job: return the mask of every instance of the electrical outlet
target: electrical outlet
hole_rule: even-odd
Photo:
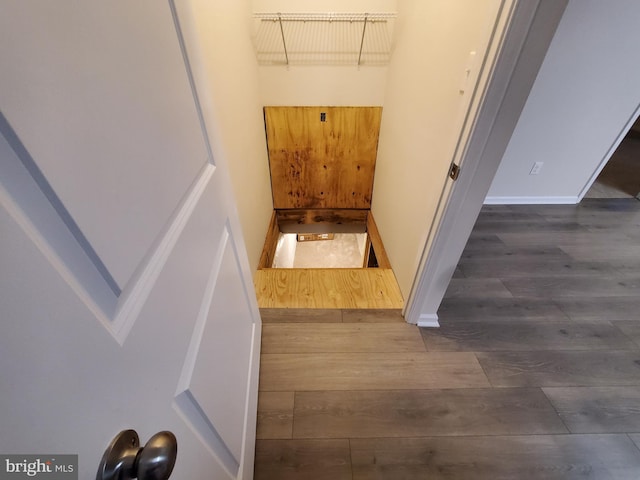
[[[535,162],[532,167],[529,174],[532,175],[538,175],[540,172],[542,168],[544,162]]]

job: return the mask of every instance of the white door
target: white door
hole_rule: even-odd
[[[260,321],[247,260],[222,159],[213,159],[188,68],[173,3],[154,0],[88,2],[69,0],[3,0],[0,8],[0,317],[0,454],[79,454],[79,478],[94,478],[105,447],[120,430],[136,429],[143,445],[157,431],[170,430],[178,437],[178,455],[172,479],[252,478],[253,469]]]

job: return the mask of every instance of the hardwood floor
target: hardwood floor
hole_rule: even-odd
[[[620,144],[599,175],[596,181],[591,187],[587,193],[585,198],[631,198],[640,194],[640,137],[637,132],[630,131]]]
[[[634,199],[588,199],[578,206],[484,206],[439,312],[441,329],[422,329],[404,324],[397,310],[264,309],[255,479],[346,479],[351,480],[396,479],[640,479],[640,254],[640,202]]]

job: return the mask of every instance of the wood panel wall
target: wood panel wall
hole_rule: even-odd
[[[320,208],[325,209],[370,209],[382,107],[266,107],[264,109],[274,205],[276,209]]]

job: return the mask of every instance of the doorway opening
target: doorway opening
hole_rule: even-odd
[[[598,176],[583,198],[640,198],[640,119],[637,119]]]

